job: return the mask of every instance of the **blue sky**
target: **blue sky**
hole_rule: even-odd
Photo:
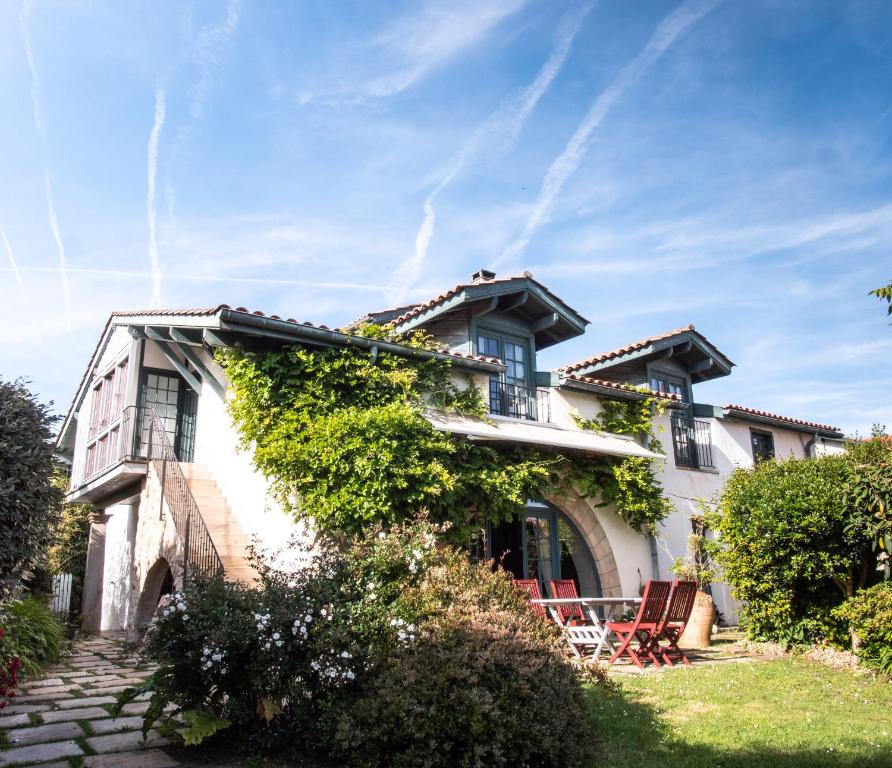
[[[733,402],[866,432],[874,421],[891,425],[892,332],[881,304],[866,292],[892,278],[892,5],[886,2],[725,1],[420,0],[416,2],[238,1],[7,0],[0,13],[0,376],[29,376],[40,395],[66,408],[107,314],[114,309],[238,305],[333,325],[398,301],[425,299],[487,265],[503,275],[528,270],[593,322],[586,336],[542,353],[539,367],[549,367],[691,322],[739,365],[727,379],[698,386],[698,401]]]

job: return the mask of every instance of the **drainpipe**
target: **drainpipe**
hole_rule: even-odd
[[[221,330],[237,331],[252,328],[272,331],[280,334],[304,339],[329,346],[342,347],[355,346],[374,352],[388,352],[404,357],[426,360],[434,359],[445,361],[471,369],[489,372],[502,372],[506,367],[502,364],[480,360],[468,359],[445,353],[410,348],[396,343],[357,336],[327,329],[293,323],[264,316],[248,314],[227,309],[220,311]]]
[[[817,443],[819,439],[819,436],[817,432],[815,432],[813,437],[805,444],[804,450],[807,458],[813,458],[817,457],[812,453],[813,448]]]

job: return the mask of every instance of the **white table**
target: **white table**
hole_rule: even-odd
[[[611,631],[605,622],[612,619],[618,607],[637,606],[643,600],[639,597],[592,598],[582,597],[579,598],[534,599],[530,602],[545,607],[552,619],[561,629],[574,654],[579,658],[583,658],[582,649],[594,648],[590,659],[597,661],[605,646],[612,650],[616,650],[610,637]],[[590,623],[576,625],[562,621],[558,606],[579,606]],[[598,608],[604,608],[606,618],[602,619],[598,614]]]

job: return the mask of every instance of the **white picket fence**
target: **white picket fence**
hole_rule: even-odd
[[[68,619],[71,609],[72,588],[73,582],[73,575],[69,573],[64,573],[60,574],[54,574],[52,578],[52,595],[50,605],[52,613],[58,618],[64,622]]]

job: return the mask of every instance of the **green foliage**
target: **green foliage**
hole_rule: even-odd
[[[719,548],[717,543],[707,535],[707,519],[711,519],[712,514],[706,509],[704,514],[690,516],[692,531],[688,537],[686,556],[676,558],[671,567],[672,572],[681,580],[696,581],[699,590],[703,591],[718,577],[718,569],[715,564]]]
[[[870,293],[887,302],[888,306],[887,310],[887,314],[892,315],[892,281],[887,285],[876,289],[870,292]]]
[[[226,729],[232,725],[231,721],[224,718],[217,717],[212,711],[206,709],[184,710],[180,716],[184,726],[180,731],[186,745],[196,745],[218,732]]]
[[[19,582],[23,574],[45,551],[51,539],[51,530],[62,496],[61,490],[52,481],[56,467],[52,442],[54,418],[46,406],[38,402],[22,381],[7,382],[0,380],[0,532],[0,599]]]
[[[640,532],[654,533],[656,526],[672,512],[672,504],[663,494],[652,460],[640,457],[630,457],[623,460],[589,462],[579,472],[579,467],[570,475],[586,496],[600,496],[603,505],[613,504],[618,514],[634,529]],[[592,419],[575,418],[577,425],[583,429],[630,436],[647,441],[648,448],[655,453],[663,450],[660,442],[652,436],[654,414],[663,414],[666,403],[657,398],[647,397],[639,400],[602,400],[602,412]]]
[[[892,674],[892,582],[886,581],[861,590],[836,609],[835,614],[848,623],[853,633],[857,636],[859,661],[887,673]]]
[[[6,630],[2,652],[7,657],[16,656],[21,660],[23,672],[30,677],[38,675],[44,667],[57,661],[67,644],[64,629],[51,613],[45,602],[34,597],[29,596],[19,600],[11,600],[0,607],[0,626]]]
[[[879,441],[852,445],[845,454],[808,459],[762,463],[750,469],[737,469],[729,478],[719,506],[718,528],[722,545],[718,557],[738,598],[745,602],[744,610],[752,637],[791,643],[838,639],[841,628],[830,610],[876,577],[887,558],[889,535],[890,448]]]
[[[508,576],[486,564],[472,564],[460,550],[436,543],[443,531],[423,522],[353,539],[322,538],[305,568],[286,574],[257,563],[263,576],[257,588],[218,580],[193,585],[169,599],[147,637],[147,653],[159,666],[145,689],[153,691],[144,729],[148,729],[170,701],[183,712],[196,712],[191,739],[231,721],[241,743],[254,752],[287,754],[294,750],[316,750],[344,760],[351,765],[578,765],[578,745],[584,742],[579,671],[563,658],[561,640],[554,628],[539,620],[515,591]]]
[[[53,542],[48,551],[48,560],[51,570],[56,573],[71,573],[77,582],[82,582],[85,570],[90,528],[90,506],[85,504],[65,504],[62,508],[53,530]]]

